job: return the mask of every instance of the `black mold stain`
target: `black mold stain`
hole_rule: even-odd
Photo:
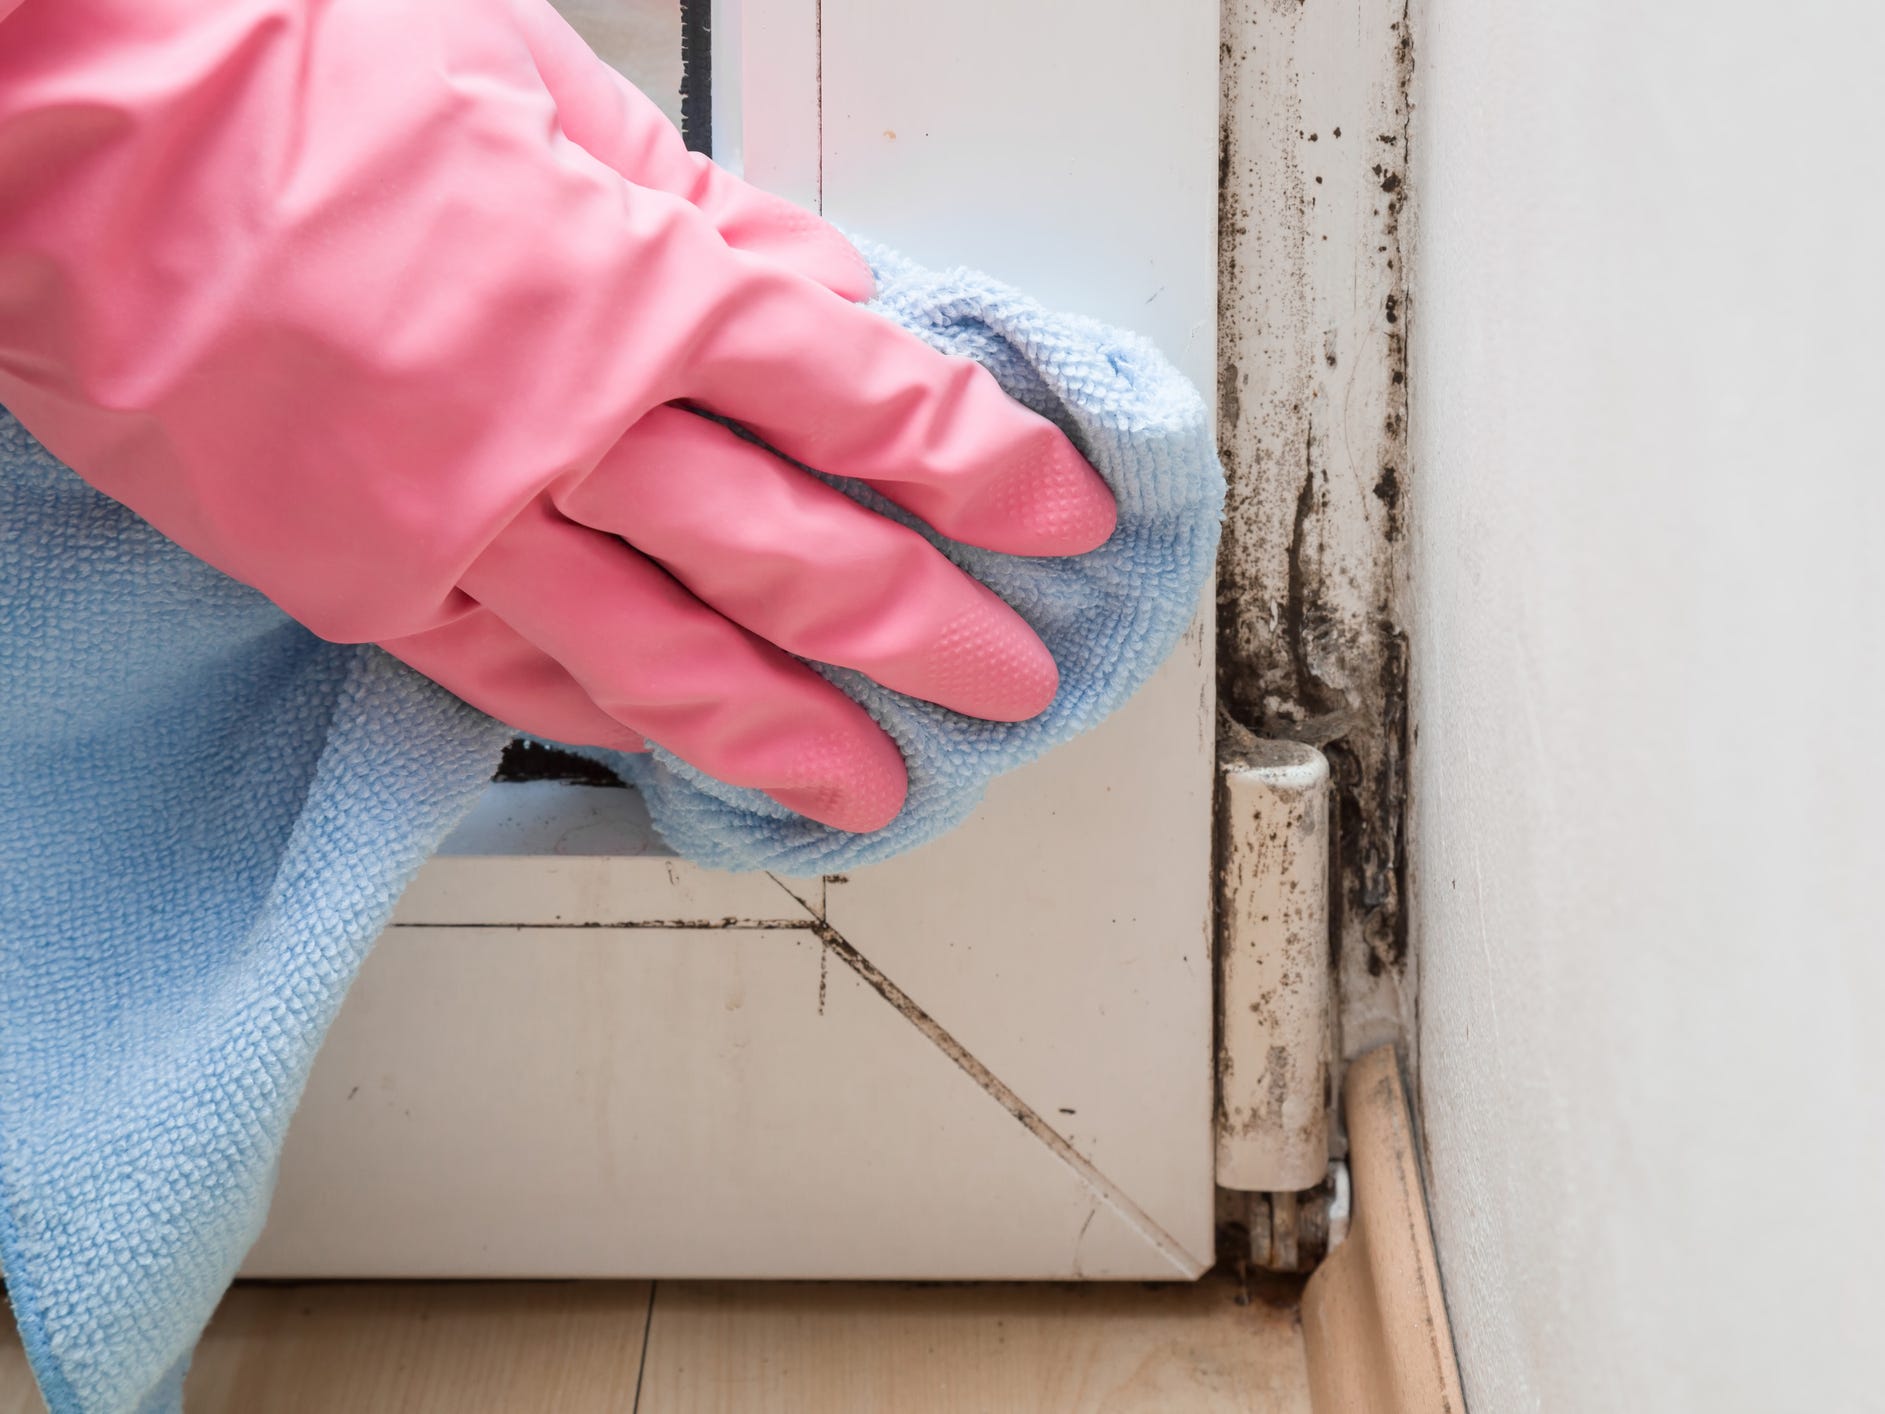
[[[1372,540],[1355,552],[1340,548],[1349,528],[1329,525],[1331,514],[1352,514],[1355,502],[1332,494],[1327,452],[1329,404],[1310,401],[1336,395],[1334,342],[1309,334],[1295,347],[1259,340],[1255,347],[1233,342],[1218,381],[1227,449],[1238,446],[1241,463],[1226,457],[1234,479],[1220,597],[1220,699],[1228,717],[1263,735],[1308,741],[1329,757],[1333,785],[1332,942],[1348,971],[1387,975],[1405,965],[1404,763],[1406,754],[1406,645],[1396,596],[1408,490],[1406,328],[1412,316],[1400,255],[1401,223],[1408,185],[1408,102],[1413,66],[1411,27],[1404,9],[1387,36],[1392,76],[1370,127],[1376,146],[1350,150],[1360,169],[1346,175],[1376,186],[1370,235],[1371,307],[1361,344],[1343,342],[1342,363],[1386,383],[1370,497]],[[1249,322],[1248,275],[1239,265],[1256,248],[1269,266],[1279,241],[1321,242],[1312,204],[1327,189],[1296,155],[1243,151],[1233,125],[1225,123],[1220,151],[1220,311],[1227,331]],[[1224,113],[1234,115],[1248,88],[1241,64],[1261,61],[1226,44]],[[1284,304],[1273,317],[1300,323],[1308,312]],[[1365,604],[1353,602],[1357,582],[1368,586]],[[1251,428],[1268,429],[1268,440],[1251,440]],[[1298,142],[1318,140],[1303,123]],[[1258,400],[1257,383],[1274,391]],[[1279,555],[1273,536],[1288,540]]]
[[[1400,497],[1400,490],[1397,469],[1391,465],[1382,467],[1381,475],[1372,489],[1375,496],[1391,510],[1398,508]]]

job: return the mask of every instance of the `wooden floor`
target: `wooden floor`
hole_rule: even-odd
[[[238,1287],[225,1302],[200,1349],[186,1393],[192,1414],[719,1414],[1309,1414],[1295,1286],[1274,1283],[1251,1294],[1221,1278],[1195,1285],[913,1286],[826,1284],[588,1283],[254,1285]],[[0,1341],[0,1414],[24,1414],[41,1408],[10,1329]]]

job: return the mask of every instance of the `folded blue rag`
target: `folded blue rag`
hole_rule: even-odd
[[[0,1261],[27,1353],[53,1412],[177,1411],[190,1348],[261,1225],[284,1132],[321,1038],[403,885],[481,792],[510,733],[373,648],[325,643],[84,485],[0,412],[0,1191]],[[1062,692],[1044,717],[1020,725],[971,721],[831,669],[897,740],[910,766],[910,801],[896,823],[872,836],[848,836],[789,815],[764,797],[706,779],[669,755],[601,755],[645,792],[656,825],[677,851],[713,866],[815,873],[868,863],[921,844],[962,820],[992,778],[1100,721],[1147,679],[1189,622],[1211,570],[1223,490],[1202,399],[1146,342],[1082,319],[1054,315],[1002,285],[968,272],[930,273],[875,249],[882,310],[940,348],[981,360],[1011,394],[1065,427],[1120,496],[1120,530],[1100,552],[1069,561],[1012,558],[938,542],[1040,630],[1062,669]],[[857,485],[833,483],[887,515],[899,513]]]

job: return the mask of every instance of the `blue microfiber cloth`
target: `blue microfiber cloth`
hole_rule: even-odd
[[[1101,721],[1131,696],[1171,651],[1194,613],[1215,555],[1224,487],[1202,397],[1148,341],[1087,319],[1053,314],[999,281],[968,271],[930,272],[878,247],[859,241],[879,278],[878,308],[938,349],[982,362],[1014,398],[1060,425],[1107,479],[1119,501],[1119,529],[1101,550],[1075,559],[1012,557],[949,542],[862,485],[832,480],[856,500],[912,526],[1011,604],[1041,634],[1060,668],[1061,688],[1046,713],[1020,725],[978,721],[887,690],[853,670],[821,669],[872,714],[898,744],[909,767],[910,790],[906,806],[889,826],[868,836],[846,835],[793,814],[756,791],[726,786],[659,748],[640,756],[591,751],[642,790],[658,831],[677,852],[714,867],[814,874],[876,863],[936,837],[964,821],[993,777],[1024,764]]]
[[[284,1132],[322,1035],[403,885],[480,794],[510,733],[373,648],[324,643],[84,485],[0,412],[0,1200],[0,1261],[28,1355],[54,1412],[177,1411],[189,1350],[261,1225]],[[1062,668],[1062,694],[1043,718],[1013,726],[972,721],[832,672],[894,735],[910,763],[910,803],[892,827],[870,837],[847,836],[788,815],[762,796],[721,786],[667,756],[604,756],[646,792],[656,825],[679,852],[712,865],[820,873],[884,858],[934,837],[966,816],[988,780],[1096,723],[1135,690],[1178,642],[1210,574],[1223,491],[1202,399],[1146,342],[1082,319],[1054,315],[998,283],[970,273],[932,274],[876,249],[881,309],[939,347],[981,360],[1014,396],[1063,425],[1120,495],[1120,530],[1103,550],[1073,561],[1020,559],[944,546],[1040,630]]]

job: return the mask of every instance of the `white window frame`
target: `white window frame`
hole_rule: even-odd
[[[815,880],[711,873],[671,856],[652,835],[633,793],[546,783],[498,786],[412,887],[342,1013],[291,1132],[270,1225],[245,1270],[263,1276],[1195,1277],[1214,1261],[1211,815],[1215,693],[1208,603],[1169,665],[1106,726],[995,784],[973,821],[946,839],[885,865]],[[932,265],[977,265],[1042,297],[1151,334],[1204,389],[1214,387],[1218,7],[1209,0],[959,0],[948,6],[884,6],[880,0],[724,0],[715,8],[715,127],[720,156],[755,180]]]

